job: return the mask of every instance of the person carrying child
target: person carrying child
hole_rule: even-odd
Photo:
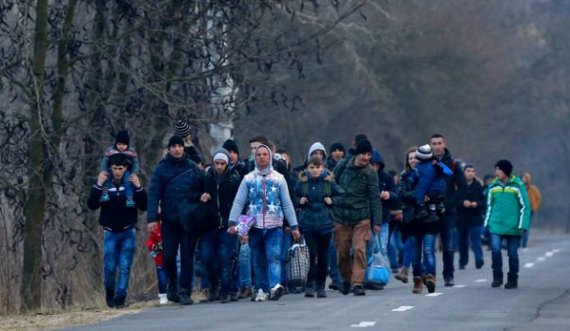
[[[318,298],[326,298],[325,284],[328,267],[328,252],[334,226],[331,211],[332,206],[339,203],[344,195],[344,190],[334,182],[334,174],[324,168],[323,159],[318,155],[314,155],[308,160],[306,170],[299,175],[299,181],[295,190],[296,196],[300,197],[297,204],[300,209],[299,218],[299,226],[309,248],[310,260],[310,266],[305,287],[305,297],[315,297],[315,289]]]
[[[157,222],[157,226],[151,231],[149,233],[146,243],[146,245],[155,264],[158,284],[159,298],[159,304],[163,305],[168,303],[167,294],[167,288],[168,278],[166,270],[164,266],[163,248],[162,237],[160,222]]]
[[[133,187],[128,179],[132,173],[137,174],[139,173],[139,160],[136,151],[129,144],[129,135],[126,130],[122,130],[117,133],[114,144],[106,149],[100,164],[100,172],[104,172],[108,174],[111,174],[109,159],[114,155],[120,154],[125,155],[128,161],[127,170],[123,179],[123,183],[125,190],[126,198],[126,207],[135,207],[135,202],[133,198]],[[100,203],[108,202],[110,199],[108,192],[109,188],[113,187],[111,179],[112,176],[108,175],[108,180],[104,183],[102,195],[101,194]]]

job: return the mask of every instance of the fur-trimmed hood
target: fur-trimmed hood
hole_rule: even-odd
[[[334,176],[333,172],[327,169],[323,169],[320,176],[321,177],[326,181],[332,182],[334,178]],[[309,180],[310,172],[306,170],[299,173],[299,181],[302,182],[306,182]]]

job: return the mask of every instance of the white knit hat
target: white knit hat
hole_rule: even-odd
[[[432,158],[433,157],[433,153],[431,148],[429,144],[427,144],[420,146],[417,150],[416,154],[416,158],[420,160],[428,160]]]

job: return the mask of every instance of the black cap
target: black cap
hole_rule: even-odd
[[[510,161],[503,159],[504,160],[499,160],[495,165],[495,167],[499,168],[500,170],[504,172],[506,176],[510,177],[512,173],[513,167]]]
[[[345,148],[343,144],[339,142],[336,142],[332,144],[329,149],[329,154],[333,152],[333,151],[340,150],[343,152],[345,152]]]
[[[354,155],[362,154],[367,153],[371,153],[373,152],[373,148],[371,142],[366,139],[364,139],[359,142],[354,150]]]
[[[167,147],[169,148],[175,145],[180,145],[184,146],[184,142],[182,138],[183,137],[177,136],[179,135],[175,135],[171,137],[168,142],[168,146]]]
[[[223,144],[222,147],[228,151],[232,151],[239,155],[239,150],[237,145],[235,141],[231,139],[227,139]]]
[[[129,145],[129,135],[127,131],[126,130],[122,130],[117,133],[115,141],[115,144],[120,143],[124,144]]]

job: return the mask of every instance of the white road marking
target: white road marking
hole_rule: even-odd
[[[524,266],[524,268],[533,268],[534,264],[535,263],[528,262],[530,263],[526,263]]]
[[[489,281],[485,278],[481,278],[483,279],[478,279],[474,281],[477,283],[481,283]]]
[[[554,254],[555,253],[559,253],[561,251],[558,249],[553,249]]]
[[[545,257],[551,257],[555,254],[553,252],[546,252]]]
[[[538,256],[537,261],[545,261],[545,257],[539,257]]]
[[[469,285],[465,285],[461,284],[462,285],[455,285],[452,287],[457,288],[463,288],[468,286]]]
[[[413,306],[401,306],[397,308],[392,310],[393,311],[401,312],[412,309],[415,307]]]
[[[436,297],[443,294],[444,293],[435,292],[433,293],[428,294],[425,296],[430,297]]]
[[[377,323],[374,321],[363,321],[358,324],[352,324],[351,327],[358,328],[362,328],[374,326]]]

